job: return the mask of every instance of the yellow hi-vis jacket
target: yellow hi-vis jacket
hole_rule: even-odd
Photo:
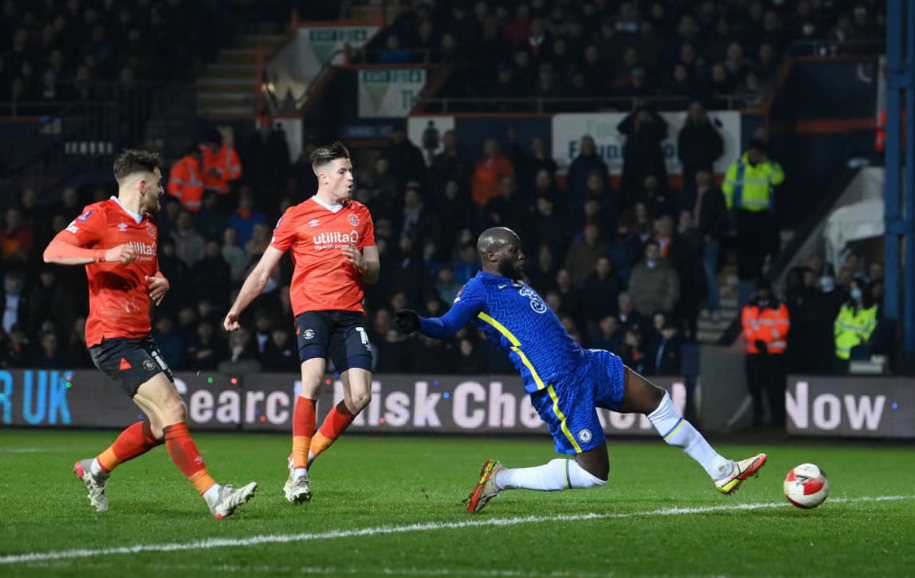
[[[855,346],[868,342],[877,324],[877,306],[873,305],[868,308],[861,307],[856,309],[854,305],[845,304],[841,309],[835,321],[834,330],[836,349],[836,357],[847,361],[850,357],[851,351]]]
[[[767,162],[751,166],[748,160],[748,153],[744,153],[741,158],[730,166],[726,174],[722,188],[728,209],[741,209],[754,212],[774,209],[774,200],[770,190],[772,186],[781,184],[786,177],[779,163]]]

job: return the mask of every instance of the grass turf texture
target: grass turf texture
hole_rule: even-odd
[[[229,520],[213,520],[201,498],[172,465],[163,447],[118,468],[109,485],[111,512],[100,515],[90,508],[82,485],[70,471],[74,460],[95,455],[114,439],[116,432],[41,432],[17,430],[0,432],[0,577],[111,576],[407,576],[542,577],[551,576],[758,577],[909,576],[915,566],[915,486],[912,482],[911,448],[774,446],[770,447],[718,446],[726,456],[741,459],[765,450],[770,462],[732,497],[719,495],[701,468],[681,452],[660,442],[611,442],[610,484],[597,490],[547,493],[506,491],[477,516],[467,515],[461,502],[473,489],[481,462],[492,456],[510,466],[539,465],[555,457],[550,440],[360,437],[342,438],[312,469],[314,501],[296,508],[285,502],[282,492],[289,441],[285,435],[197,434],[196,439],[215,478],[222,483],[259,482],[259,494]],[[297,536],[291,541],[161,552],[93,554],[87,557],[4,563],[10,555],[159,544],[187,544],[213,538],[250,540],[258,536]],[[827,471],[833,489],[829,500],[817,510],[803,511],[786,504],[781,480],[791,467],[810,460]],[[426,530],[327,537],[329,532],[412,525],[427,525]],[[530,517],[574,519],[494,525],[494,521]],[[904,496],[896,501],[852,501],[861,497]],[[437,528],[437,524],[464,524],[470,522],[484,525]],[[617,517],[580,520],[590,513]],[[669,512],[680,507],[698,511]]]

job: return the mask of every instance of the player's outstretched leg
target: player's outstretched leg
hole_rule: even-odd
[[[372,376],[369,370],[357,367],[351,367],[341,373],[344,389],[344,399],[335,406],[327,415],[321,427],[312,439],[308,459],[308,468],[312,465],[314,459],[329,448],[352,423],[356,417],[371,402],[371,388]],[[361,358],[355,358],[349,361],[359,362]],[[370,363],[370,359],[366,359],[364,363]]]
[[[625,388],[624,398],[619,411],[625,413],[644,413],[667,444],[680,448],[702,466],[713,480],[718,490],[726,495],[736,491],[743,481],[758,474],[759,469],[766,463],[766,454],[760,454],[736,463],[723,457],[715,451],[703,436],[674,408],[669,394],[630,369],[626,367]]]
[[[107,512],[109,506],[107,497],[105,493],[110,473],[116,467],[122,463],[135,458],[162,444],[164,440],[155,438],[152,433],[150,424],[147,419],[136,423],[124,430],[110,447],[96,457],[77,461],[74,465],[73,471],[85,485],[89,492],[88,497],[92,506],[99,512]]]
[[[492,498],[496,497],[501,491],[511,489],[523,489],[541,491],[559,491],[571,489],[588,489],[606,485],[609,467],[606,446],[602,446],[577,455],[576,459],[555,459],[541,466],[522,468],[506,468],[497,460],[489,460],[483,465],[478,482],[467,501],[467,512],[472,513],[480,512]]]
[[[175,464],[195,487],[205,500],[212,514],[217,518],[229,517],[240,506],[252,498],[257,486],[254,482],[237,489],[230,486],[221,486],[210,476],[198,449],[189,432],[186,423],[186,409],[174,385],[164,373],[159,373],[138,387],[134,400],[149,418],[154,436],[161,430],[168,453]]]

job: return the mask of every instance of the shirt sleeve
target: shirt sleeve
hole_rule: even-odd
[[[483,310],[485,305],[485,299],[479,287],[471,280],[459,293],[452,307],[444,316],[436,318],[426,318],[420,317],[420,333],[429,337],[439,339],[453,336]]]
[[[288,209],[277,223],[274,230],[270,245],[280,251],[287,251],[293,244],[296,237],[296,231],[293,217],[292,219]]]
[[[101,242],[106,232],[107,218],[98,208],[86,207],[83,212],[67,226],[65,230],[72,234],[76,239],[79,246],[90,248]]]

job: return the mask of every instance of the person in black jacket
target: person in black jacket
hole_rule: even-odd
[[[709,118],[702,103],[698,101],[692,101],[689,107],[685,123],[678,136],[678,155],[682,165],[682,182],[688,186],[695,182],[696,174],[699,170],[705,170],[712,171],[714,162],[723,154],[723,139],[715,126]]]
[[[702,241],[702,257],[707,293],[706,304],[714,322],[720,320],[720,294],[718,278],[720,249],[720,238],[728,222],[727,210],[723,193],[713,184],[711,171],[705,169],[701,169],[696,172],[695,186],[685,189],[680,195],[680,209],[692,211],[693,222]]]
[[[672,320],[667,320],[664,324],[660,333],[660,337],[648,353],[646,363],[646,371],[647,375],[670,376],[680,375],[681,371],[682,358],[681,351],[683,340],[678,330],[677,324]]]
[[[622,178],[624,195],[630,198],[640,189],[646,176],[653,174],[657,177],[662,191],[667,189],[667,172],[661,143],[667,138],[668,126],[665,120],[656,112],[645,106],[639,106],[636,110],[628,115],[618,126],[618,131],[627,137],[623,154],[623,173]]]

